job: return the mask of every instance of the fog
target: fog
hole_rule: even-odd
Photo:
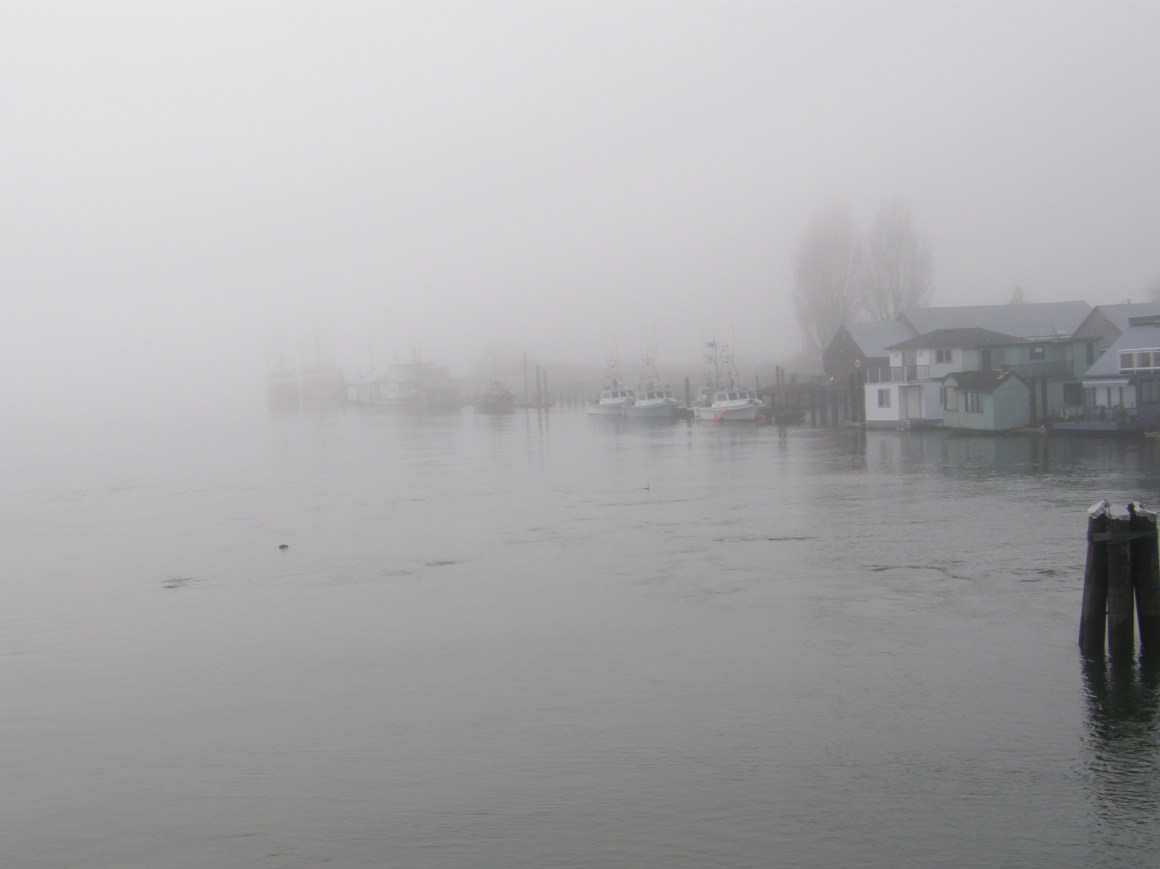
[[[5,315],[0,323],[9,404],[19,415],[111,407],[115,413],[172,406],[223,408],[257,401],[274,345],[301,357],[317,338],[350,371],[420,352],[462,376],[527,353],[542,364],[600,364],[613,349],[630,361],[647,349],[666,365],[695,365],[703,339],[724,336],[753,364],[781,363],[802,346],[792,306],[794,249],[812,214],[835,197],[844,200],[864,228],[886,198],[902,197],[934,252],[934,304],[1004,303],[1019,284],[1030,301],[1140,299],[1160,272],[1160,180],[1155,147],[1160,138],[1160,7],[1149,3],[871,3],[617,2],[362,3],[7,3],[0,7],[0,108],[3,116],[0,275]]]

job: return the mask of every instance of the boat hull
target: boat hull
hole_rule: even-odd
[[[608,416],[624,416],[624,410],[625,406],[622,404],[603,404],[590,402],[586,405],[585,410],[589,415]]]
[[[632,419],[669,420],[676,418],[677,404],[672,402],[653,404],[643,404],[639,403],[624,408],[624,417]]]
[[[509,414],[514,412],[514,402],[513,397],[507,397],[485,398],[476,405],[477,412],[487,414]]]
[[[694,409],[695,418],[699,420],[722,422],[747,421],[755,421],[759,410],[758,406],[751,404],[740,404],[736,405],[717,405],[709,407],[703,407],[699,406]]]

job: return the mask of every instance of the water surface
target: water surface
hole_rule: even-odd
[[[0,631],[4,862],[23,867],[391,867],[1119,866],[1150,864],[1160,844],[1156,667],[1083,665],[1075,649],[1088,505],[1097,499],[1160,501],[1155,443],[811,429],[637,424],[564,410],[547,414],[418,416],[344,410],[128,429],[115,438],[54,430],[6,461],[1,505],[6,551]]]

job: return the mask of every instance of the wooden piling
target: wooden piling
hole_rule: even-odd
[[[1101,500],[1088,510],[1088,536],[1079,640],[1080,649],[1086,654],[1102,656],[1104,649],[1108,583],[1107,574],[1107,545],[1101,538],[1107,530],[1107,500]]]
[[[1131,514],[1126,506],[1114,505],[1108,509],[1107,576],[1107,639],[1108,651],[1111,656],[1128,656],[1134,652],[1134,600],[1131,573],[1130,546]]]
[[[1143,650],[1160,649],[1160,557],[1157,540],[1157,514],[1134,502],[1128,506],[1131,516],[1131,529],[1135,535],[1130,544],[1131,578],[1134,591],[1140,643]]]

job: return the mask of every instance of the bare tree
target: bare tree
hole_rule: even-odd
[[[858,311],[859,300],[858,283],[862,265],[862,243],[846,204],[837,200],[816,214],[799,243],[796,258],[797,289],[795,295],[795,306],[807,349],[819,358],[842,324],[853,319]]]
[[[863,304],[865,309],[874,320],[894,320],[902,310],[928,305],[932,287],[932,258],[929,248],[914,229],[909,209],[901,200],[895,199],[886,203],[880,210],[869,232]]]

